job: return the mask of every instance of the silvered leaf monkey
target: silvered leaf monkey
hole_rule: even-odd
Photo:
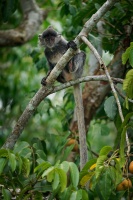
[[[54,67],[62,56],[68,49],[70,47],[74,49],[76,49],[76,44],[72,41],[69,42],[67,41],[50,26],[41,34],[39,36],[40,45],[43,46],[44,46],[45,50],[44,52],[48,62],[50,69],[47,76],[46,77],[42,79],[42,85],[46,85],[46,79],[50,72]],[[63,83],[67,82],[71,80],[77,79],[77,78],[81,77],[83,71],[83,67],[85,60],[86,56],[84,52],[83,51],[77,50],[77,52],[75,56],[69,61],[59,76],[58,75],[57,81]]]
[[[76,53],[73,57],[67,64],[64,68],[61,73],[57,78],[57,81],[63,83],[67,82],[71,80],[74,80],[81,77],[83,71],[83,67],[85,62],[86,56],[84,52],[77,49],[77,46],[73,40],[69,42],[62,36],[50,26],[43,33],[39,35],[39,39],[40,45],[45,47],[44,53],[47,59],[49,66],[50,69],[46,77],[43,78],[41,82],[42,86],[47,84],[46,80],[51,71],[55,66],[59,60],[63,55],[70,47],[76,50]],[[76,104],[76,110],[78,125],[79,132],[80,152],[80,168],[82,169],[85,164],[87,161],[87,153],[86,138],[86,134],[84,120],[84,115],[82,97],[81,89],[80,84],[76,84],[75,86],[74,84],[74,96]]]

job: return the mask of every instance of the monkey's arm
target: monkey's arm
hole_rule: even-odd
[[[47,78],[50,74],[52,70],[49,70],[46,76],[42,78],[41,83],[43,86],[46,86],[47,82],[46,81]]]
[[[72,40],[73,41],[69,41],[67,44],[67,47],[70,48],[74,49],[72,50],[77,50],[77,44]]]
[[[54,65],[50,62],[48,60],[48,62],[50,69],[47,73],[45,77],[42,78],[41,83],[43,86],[46,86],[47,82],[46,81],[47,78],[50,74],[55,65]]]

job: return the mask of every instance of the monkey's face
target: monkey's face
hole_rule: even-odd
[[[48,34],[50,35],[39,34],[39,39],[40,45],[51,49],[56,46],[56,45],[60,40],[61,36],[59,35],[53,36],[55,35]]]

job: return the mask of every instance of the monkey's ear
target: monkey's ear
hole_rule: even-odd
[[[52,25],[48,26],[48,28],[50,28],[54,29]]]
[[[39,39],[42,38],[42,34],[39,34],[38,37]]]

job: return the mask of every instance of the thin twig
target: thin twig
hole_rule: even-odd
[[[122,111],[121,105],[116,91],[112,80],[109,73],[107,68],[101,57],[95,48],[88,40],[84,35],[81,35],[81,38],[82,40],[90,49],[92,51],[99,62],[102,69],[104,69],[106,75],[109,81],[114,97],[115,97],[118,108],[119,114],[122,122],[124,121],[124,117]],[[127,132],[126,133],[126,140],[128,148],[127,151],[127,155],[129,155],[130,149],[130,144]]]

